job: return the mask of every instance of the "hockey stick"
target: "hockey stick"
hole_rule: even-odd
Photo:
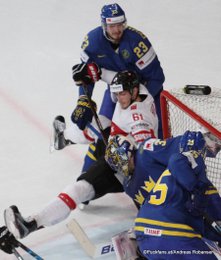
[[[215,230],[219,233],[220,236],[221,234],[221,226],[215,221],[213,221],[211,225],[212,225]]]
[[[221,236],[221,227],[216,221],[212,221],[211,225],[217,233]]]
[[[112,242],[101,243],[96,245],[92,242],[84,231],[79,224],[75,219],[72,219],[67,225],[67,227],[69,230],[74,236],[88,256],[95,258],[97,257],[109,255],[114,253],[113,245]]]
[[[14,255],[15,255],[18,260],[23,260],[23,258],[15,248],[13,248],[12,251]]]
[[[85,85],[82,85],[84,92],[88,99],[90,106],[91,109],[96,122],[98,127],[99,128],[102,139],[106,147],[107,144],[107,141],[104,134],[104,130],[101,123],[96,111],[94,107],[90,96],[87,88]]]
[[[204,238],[202,238],[202,239],[211,250],[212,251],[220,256],[221,256],[221,249],[217,244],[217,243],[208,239]]]
[[[23,244],[19,241],[17,241],[17,245],[19,246],[29,254],[35,258],[35,259],[40,260],[45,260],[29,248]]]
[[[214,232],[220,236],[221,236],[221,226],[207,214],[204,211],[204,216],[203,216],[206,222],[213,228]],[[221,249],[216,242],[210,240],[205,238],[202,238],[203,240],[212,251],[219,255],[221,255]]]
[[[221,236],[221,228],[220,224],[219,224],[208,215],[209,214],[204,213],[204,217],[207,223],[213,228],[215,232]]]

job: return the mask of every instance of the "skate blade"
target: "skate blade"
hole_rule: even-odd
[[[49,152],[52,153],[56,150],[55,147],[54,138],[52,135],[50,142],[49,148]]]

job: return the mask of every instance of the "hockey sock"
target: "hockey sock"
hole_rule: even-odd
[[[84,180],[80,180],[80,181],[73,183],[68,186],[60,193],[58,197],[57,197],[48,204],[42,211],[32,217],[36,220],[38,227],[43,226],[49,226],[54,225],[66,219],[69,215],[73,209],[75,209],[76,205],[77,205],[85,201],[91,200],[95,196],[95,192],[93,186],[86,181]]]
[[[38,227],[43,226],[49,226],[54,225],[64,220],[68,217],[71,212],[71,209],[58,197],[53,200],[41,211],[37,214],[33,216],[37,223],[37,225]]]

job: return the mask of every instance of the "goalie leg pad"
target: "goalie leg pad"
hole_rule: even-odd
[[[136,241],[135,239],[131,239],[130,234],[130,232],[126,231],[124,231],[112,237],[112,240],[114,248],[115,253],[117,257],[117,259],[127,260],[130,259],[138,259],[137,250],[137,246]]]

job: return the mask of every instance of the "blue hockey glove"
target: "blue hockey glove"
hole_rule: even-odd
[[[191,150],[195,151],[199,151],[201,152],[205,150],[205,141],[202,133],[201,132],[187,131],[183,134],[183,135],[180,140],[180,152],[187,152]]]
[[[78,129],[84,130],[88,122],[91,122],[93,117],[93,113],[90,106],[87,96],[80,96],[77,102],[77,105],[72,114],[71,117],[72,122],[76,124],[80,128]],[[96,110],[97,108],[96,103],[93,101],[92,100],[93,106]]]
[[[18,247],[17,242],[17,241],[13,235],[8,230],[6,226],[2,226],[1,228],[0,226],[0,249],[4,251],[4,252],[8,254],[12,254],[13,252],[13,248],[14,248]]]
[[[208,204],[208,197],[209,196],[205,195],[206,188],[204,187],[203,187],[199,189],[196,189],[192,192],[190,197],[188,201],[186,203],[186,207],[190,214],[196,217],[203,216],[204,213]]]
[[[93,62],[88,64],[84,63],[78,64],[73,66],[72,69],[72,76],[74,81],[77,86],[85,85],[89,85],[98,81],[101,77],[101,71],[97,64]]]

